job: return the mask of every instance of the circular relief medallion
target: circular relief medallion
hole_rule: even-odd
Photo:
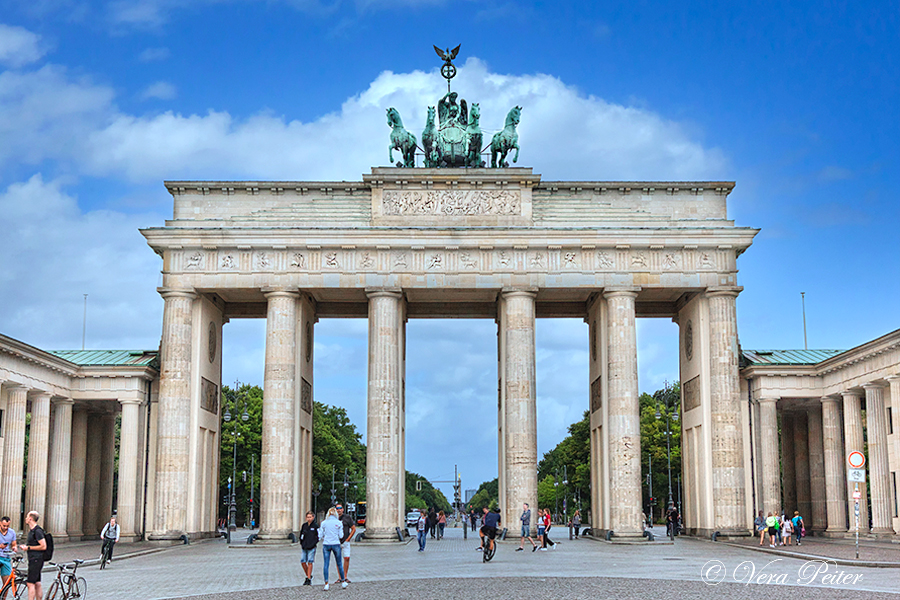
[[[217,335],[216,326],[214,322],[210,322],[208,330],[208,358],[211,364],[215,361],[217,348]]]
[[[306,362],[310,362],[312,354],[312,334],[311,323],[307,320],[305,328],[305,356]]]
[[[685,328],[684,335],[684,349],[686,357],[688,361],[692,360],[693,350],[693,330],[692,321],[688,320]]]

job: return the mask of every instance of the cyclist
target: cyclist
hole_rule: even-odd
[[[10,526],[10,518],[4,515],[0,520],[0,585],[12,572],[11,558],[17,549],[17,538],[16,533]]]
[[[100,557],[101,561],[108,545],[109,547],[108,562],[111,562],[114,545],[119,541],[120,533],[120,528],[117,524],[116,517],[114,516],[110,518],[110,522],[106,524],[101,532],[101,538],[103,541]]]
[[[480,530],[480,535],[482,547],[483,549],[485,542],[485,537],[490,545],[490,550],[493,551],[495,545],[494,541],[501,518],[500,512],[490,511],[484,515],[483,525]]]

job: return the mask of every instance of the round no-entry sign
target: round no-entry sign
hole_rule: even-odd
[[[848,454],[848,462],[851,467],[856,469],[861,468],[865,465],[865,459],[864,454],[858,451],[854,451]]]

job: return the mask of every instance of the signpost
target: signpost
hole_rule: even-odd
[[[859,530],[860,502],[862,494],[859,488],[859,483],[865,483],[865,457],[860,451],[854,451],[849,453],[847,460],[850,468],[848,470],[848,481],[854,483],[854,488],[853,497],[854,501],[855,529],[856,558],[859,559]]]

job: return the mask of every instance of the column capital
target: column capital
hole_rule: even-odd
[[[368,298],[385,297],[389,297],[399,299],[401,299],[403,295],[401,288],[366,288],[365,293]]]
[[[841,401],[841,398],[836,397],[832,395],[828,396],[824,396],[820,398],[820,400],[823,404],[826,403],[837,403]]]
[[[504,298],[520,296],[524,296],[534,298],[536,297],[538,290],[537,288],[531,288],[527,287],[519,288],[510,287],[501,289],[500,295]]]
[[[139,405],[143,403],[143,400],[135,398],[119,398],[118,401],[121,405]]]
[[[846,390],[839,392],[843,399],[844,398],[851,397],[860,398],[864,395],[860,392],[855,390]]]
[[[268,299],[275,297],[285,297],[297,299],[300,297],[300,291],[283,288],[262,288],[261,290],[264,296]]]
[[[780,398],[774,397],[766,397],[762,398],[755,399],[758,404],[769,403],[775,403],[780,400]]]
[[[74,405],[74,401],[72,398],[66,397],[55,396],[51,398],[52,404],[57,406],[62,405]]]
[[[869,382],[862,385],[864,390],[878,390],[887,387],[887,385],[883,383],[875,382]]]
[[[49,399],[52,398],[53,394],[44,390],[31,388],[28,392],[37,398],[43,398],[45,397]]]
[[[192,300],[197,298],[198,294],[192,289],[181,289],[162,287],[158,287],[157,290],[160,295],[165,299],[172,298],[187,298]]]
[[[890,375],[885,377],[885,380],[889,382],[890,383],[896,382],[900,382],[900,374],[896,374],[898,375]]]
[[[719,297],[724,296],[736,298],[744,289],[742,286],[733,286],[729,287],[710,287],[706,289],[705,294],[708,297]]]
[[[603,295],[606,299],[617,297],[627,297],[636,298],[641,290],[639,287],[633,287],[629,288],[608,288],[604,290]]]

